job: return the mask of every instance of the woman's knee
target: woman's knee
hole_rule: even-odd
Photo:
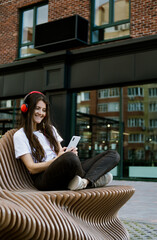
[[[119,163],[120,159],[120,155],[116,150],[115,152],[117,165]]]
[[[69,164],[76,165],[80,165],[80,160],[78,156],[75,156],[77,155],[72,152],[68,152],[64,154],[64,163]]]
[[[69,176],[71,177],[75,177],[73,176],[78,175],[82,177],[84,172],[83,171],[81,163],[79,157],[74,154],[75,153],[69,152],[68,153],[64,153],[66,154],[65,157],[64,162],[65,170],[66,168],[68,172],[69,170]]]
[[[109,150],[109,152],[108,150],[109,154],[112,158],[113,160],[114,158],[115,163],[118,164],[120,160],[120,156],[118,152],[115,150]]]

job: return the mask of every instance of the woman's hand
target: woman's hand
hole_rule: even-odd
[[[77,152],[78,148],[73,148],[72,151],[77,157],[78,155],[78,150]]]
[[[60,147],[60,150],[57,156],[58,157],[65,153],[66,149],[66,147],[62,147],[64,148]]]
[[[77,152],[78,148],[70,148],[65,150],[67,151],[65,152],[73,152],[77,157],[78,155],[78,150]]]
[[[63,154],[67,152],[73,152],[77,157],[78,155],[78,150],[77,152],[78,148],[71,148],[67,149],[67,147],[63,147],[63,149],[61,146],[59,153],[58,152],[57,158]]]
[[[59,144],[60,150],[58,154],[56,159],[63,154],[67,152],[73,152],[77,157],[78,155],[78,150],[77,152],[78,148],[73,148],[75,147],[67,149],[67,147],[62,147],[60,143]]]

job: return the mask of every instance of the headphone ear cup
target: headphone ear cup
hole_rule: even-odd
[[[25,113],[28,111],[28,104],[25,104],[25,103],[21,105],[21,110],[24,114]]]

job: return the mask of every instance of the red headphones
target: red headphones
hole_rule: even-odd
[[[28,105],[29,104],[25,103],[21,105],[21,110],[24,114],[25,113],[28,111]],[[24,101],[25,102],[28,96],[34,93],[36,93],[40,94],[44,96],[44,94],[38,91],[33,91],[29,93],[25,96]]]

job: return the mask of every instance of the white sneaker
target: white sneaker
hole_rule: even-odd
[[[80,177],[81,176],[76,175],[69,183],[68,185],[68,189],[72,190],[76,190],[83,189],[87,187],[87,180]]]
[[[107,173],[99,178],[94,184],[95,187],[101,187],[106,185],[112,182],[113,178],[113,175],[112,174],[108,172],[109,173]]]

